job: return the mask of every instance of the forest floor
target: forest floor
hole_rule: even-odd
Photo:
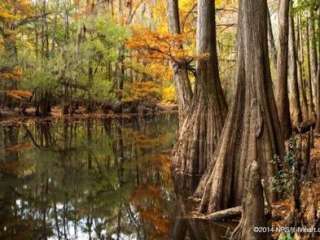
[[[316,136],[314,140],[314,146],[311,150],[310,158],[310,162],[307,171],[306,178],[302,179],[301,188],[300,198],[301,204],[301,214],[297,217],[299,218],[300,226],[304,227],[309,230],[313,228],[320,228],[320,136]],[[273,204],[273,215],[285,217],[278,221],[273,221],[273,227],[288,227],[291,218],[294,211],[294,201],[293,197],[288,198],[288,199],[277,202]],[[303,234],[303,236],[298,236],[296,234],[294,239],[320,239],[320,233],[314,233],[308,234]],[[273,235],[275,239],[278,239],[280,233],[274,233]]]

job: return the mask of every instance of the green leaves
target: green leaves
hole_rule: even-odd
[[[293,236],[291,236],[291,233],[282,233],[279,237],[279,239],[277,240],[294,240]]]

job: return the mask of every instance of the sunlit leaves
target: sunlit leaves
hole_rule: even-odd
[[[32,8],[31,1],[25,0],[2,0],[0,3],[0,21],[7,22],[11,22],[23,18],[32,14]]]
[[[175,103],[176,99],[176,94],[175,89],[173,85],[170,86],[166,87],[165,86],[162,90],[162,94],[163,102],[168,103]]]
[[[174,35],[168,33],[166,34],[161,34],[149,30],[144,28],[137,28],[133,30],[133,37],[127,41],[127,47],[137,50],[144,58],[148,58],[154,60],[165,60],[181,61],[191,56],[190,52],[188,52],[178,47],[179,45],[184,44],[186,40],[185,36],[181,35],[174,36]]]
[[[26,99],[31,97],[32,95],[32,93],[28,91],[18,90],[9,90],[11,91],[7,91],[7,96],[20,100]]]
[[[152,81],[146,81],[142,82],[135,82],[131,84],[130,83],[130,87],[126,93],[126,95],[124,99],[124,101],[135,101],[140,100],[147,102],[153,101],[156,102],[160,97],[160,87],[156,82]]]
[[[21,79],[22,75],[22,71],[21,68],[17,67],[2,67],[4,68],[0,68],[0,81],[15,81]]]

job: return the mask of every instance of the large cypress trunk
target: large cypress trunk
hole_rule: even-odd
[[[277,87],[277,101],[278,113],[282,132],[285,139],[287,139],[290,137],[292,128],[291,127],[290,111],[289,107],[288,84],[288,48],[289,26],[289,0],[280,0],[279,19],[279,49],[278,53],[279,53],[277,60],[277,70],[278,74]]]
[[[277,164],[273,164],[272,160],[276,154],[282,160],[284,152],[284,143],[282,135],[279,131],[280,127],[273,91],[270,70],[268,54],[267,31],[267,4],[266,0],[241,0],[240,5],[238,37],[238,57],[236,78],[237,80],[237,90],[220,139],[208,169],[202,178],[194,196],[202,199],[198,210],[204,213],[209,213],[241,204],[244,188],[245,170],[253,161],[257,160],[261,170],[261,175],[265,183],[266,195],[269,202],[274,196],[272,189],[272,177]]]
[[[207,167],[215,148],[223,126],[227,108],[220,81],[219,75],[216,42],[215,10],[214,1],[210,0],[198,0],[197,40],[197,54],[199,58],[197,62],[196,71],[196,79],[194,95],[187,115],[185,120],[180,128],[178,140],[173,155],[173,168],[176,176],[191,176],[183,179],[191,180],[187,184],[191,189],[195,188],[199,179]],[[179,185],[184,187],[184,184]]]
[[[187,65],[185,61],[180,62],[176,62],[172,61],[173,77],[175,85],[177,95],[177,99],[179,111],[179,115],[180,125],[181,125],[186,115],[188,109],[190,105],[192,97],[192,91],[190,82],[188,76]],[[167,0],[167,6],[168,18],[169,30],[172,34],[176,35],[181,34],[180,24],[178,0]],[[182,49],[184,47],[180,44],[174,47]]]

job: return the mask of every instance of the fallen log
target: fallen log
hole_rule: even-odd
[[[241,205],[236,207],[230,208],[215,212],[208,215],[197,215],[190,217],[194,220],[203,220],[216,222],[220,222],[228,220],[235,218],[241,217],[242,209]]]
[[[229,219],[235,218],[237,217],[241,217],[242,212],[242,208],[241,206],[237,206],[237,207],[227,209],[219,211],[212,213],[207,216],[207,219],[211,221],[223,221]]]
[[[201,215],[198,213],[193,214],[195,215],[183,217],[183,219],[194,220],[200,220],[216,222],[222,222],[234,219],[238,219],[241,217],[242,213],[242,209],[241,205],[236,207],[230,208],[222,210],[212,213],[208,215]],[[270,216],[273,221],[277,221],[284,220],[286,216],[278,215],[273,213],[271,217],[270,214],[266,208],[265,210],[265,215],[268,219]]]

